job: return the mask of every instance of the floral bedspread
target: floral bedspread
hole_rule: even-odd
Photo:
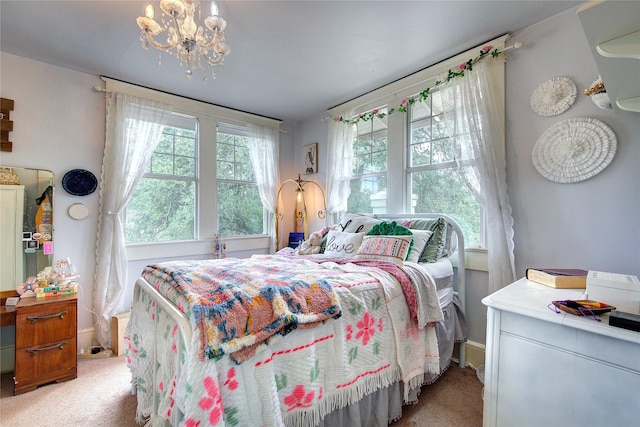
[[[188,300],[191,323],[200,335],[200,359],[212,359],[227,354],[239,362],[245,361],[255,353],[257,347],[277,334],[285,335],[298,327],[312,327],[330,318],[340,317],[341,312],[336,293],[326,278],[309,268],[292,268],[300,264],[270,259],[243,259],[232,258],[219,260],[189,261],[175,261],[146,266],[142,275],[152,283],[164,280]],[[180,306],[184,313],[186,307]]]
[[[274,333],[267,342],[256,346],[254,354],[239,364],[229,357],[202,360],[197,352],[189,349],[199,347],[203,324],[194,321],[197,317],[186,305],[182,308],[191,320],[193,331],[191,347],[181,346],[178,326],[146,293],[140,292],[134,299],[126,336],[128,342],[127,361],[137,386],[138,398],[138,421],[151,414],[151,424],[169,423],[186,426],[224,425],[241,426],[316,426],[323,416],[336,409],[357,401],[365,395],[402,379],[409,388],[421,384],[424,372],[439,373],[439,357],[435,331],[433,327],[419,328],[410,311],[398,280],[384,270],[352,264],[320,263],[274,255],[261,255],[245,261],[270,269],[285,271],[294,276],[303,274],[310,283],[322,278],[332,287],[342,310],[341,318],[329,318],[312,328],[297,329],[285,336]],[[177,305],[187,303],[185,295],[159,276],[146,274],[147,280]],[[154,396],[157,403],[153,412]]]

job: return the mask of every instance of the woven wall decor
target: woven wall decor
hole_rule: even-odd
[[[533,93],[530,101],[532,109],[540,116],[554,116],[560,114],[569,109],[576,99],[577,91],[576,84],[570,79],[563,77],[556,77],[545,82],[538,87]]]
[[[552,126],[542,134],[535,144],[532,151],[532,160],[535,167],[540,174],[551,181],[561,183],[572,183],[585,180],[598,174],[608,166],[614,157],[617,146],[616,136],[610,127],[601,121],[593,118],[579,117],[564,120]]]

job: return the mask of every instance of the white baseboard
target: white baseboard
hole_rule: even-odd
[[[484,344],[479,343],[472,341],[468,341],[465,343],[466,353],[466,364],[474,369],[476,369],[485,363],[485,353],[486,349]]]
[[[81,349],[87,349],[94,346],[93,338],[94,332],[94,327],[89,327],[91,328],[79,329],[77,335],[77,352],[78,354],[82,353]]]

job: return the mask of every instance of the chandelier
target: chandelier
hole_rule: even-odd
[[[215,66],[221,63],[230,52],[229,46],[225,43],[224,32],[226,21],[218,15],[218,5],[211,0],[210,9],[211,15],[204,20],[205,28],[196,24],[195,17],[201,20],[200,9],[200,2],[196,0],[160,0],[160,8],[163,12],[160,23],[154,20],[155,11],[151,3],[146,7],[145,16],[137,17],[137,23],[141,30],[140,38],[143,48],[148,49],[150,44],[161,51],[166,52],[180,60],[180,66],[186,66],[186,78],[191,79],[194,69],[201,68],[204,72],[204,80],[206,81],[209,74],[214,79],[216,75]],[[154,37],[162,33],[166,39],[166,44],[156,41]]]

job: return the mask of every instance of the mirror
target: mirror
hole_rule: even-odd
[[[14,290],[30,276],[36,276],[38,272],[53,263],[53,228],[54,174],[47,170],[0,166],[0,250],[2,254],[0,258],[0,291]]]

